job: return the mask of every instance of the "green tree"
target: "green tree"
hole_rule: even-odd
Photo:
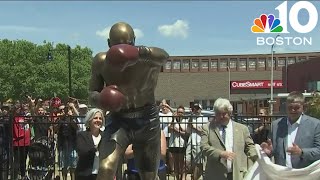
[[[313,97],[307,101],[307,103],[306,114],[311,115],[309,116],[315,117],[319,119],[320,119],[320,95],[319,93],[315,93]]]
[[[27,94],[35,96],[33,97],[51,98],[54,92],[60,97],[64,99],[68,98],[68,53],[67,49],[68,45],[64,44],[57,44],[55,48],[49,43],[39,45],[23,40],[13,40],[4,39],[0,41],[0,73],[0,99],[3,100],[10,98],[15,99],[21,99]],[[92,55],[92,51],[88,47],[83,48],[77,45],[71,52],[72,91],[73,97],[81,99],[87,99],[88,93],[88,84],[90,73]],[[51,49],[53,60],[49,61],[47,57],[49,51]]]

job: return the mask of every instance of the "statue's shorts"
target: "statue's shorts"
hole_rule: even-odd
[[[134,157],[136,166],[140,172],[156,172],[159,166],[160,160],[160,137],[161,133],[160,129],[159,110],[158,106],[154,104],[139,108],[129,111],[124,112],[112,113],[107,117],[106,122],[106,127],[104,131],[99,149],[100,149],[100,159],[103,159],[113,153],[116,142],[124,151],[128,145],[133,144]]]

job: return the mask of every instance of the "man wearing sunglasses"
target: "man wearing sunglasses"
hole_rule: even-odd
[[[281,118],[272,122],[271,129],[271,137],[268,141],[261,144],[262,149],[270,156],[274,156],[275,162],[276,164],[284,166],[291,168],[303,168],[308,166],[314,162],[320,159],[320,120],[309,116],[303,113],[305,100],[303,94],[299,92],[294,91],[289,94],[287,98],[286,104],[287,110],[287,117]]]

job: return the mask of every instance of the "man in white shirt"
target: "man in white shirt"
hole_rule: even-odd
[[[287,117],[281,118],[276,120],[272,122],[271,127],[271,137],[268,141],[261,144],[262,149],[270,156],[274,156],[275,162],[276,164],[284,166],[291,168],[304,168],[310,165],[314,162],[320,159],[320,120],[306,115],[303,112],[304,105],[305,101],[303,94],[299,92],[294,91],[288,95],[286,104],[287,108]]]
[[[173,114],[171,110],[173,109],[167,104],[166,103],[164,100],[163,103],[160,104],[160,107],[161,111],[159,113],[160,119],[161,125],[160,123],[161,128],[164,132],[166,138],[169,138],[170,136],[170,134],[168,130],[168,125],[172,122],[172,118]]]

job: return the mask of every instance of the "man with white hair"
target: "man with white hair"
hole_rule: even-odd
[[[229,100],[221,98],[218,98],[214,104],[215,118],[216,119],[203,127],[203,133],[201,137],[201,142],[200,146],[203,153],[207,158],[207,164],[206,164],[204,180],[242,180],[244,176],[248,169],[247,159],[248,157],[254,161],[257,159],[257,153],[254,144],[247,127],[241,124],[231,120],[231,116],[233,111],[233,108]]]

